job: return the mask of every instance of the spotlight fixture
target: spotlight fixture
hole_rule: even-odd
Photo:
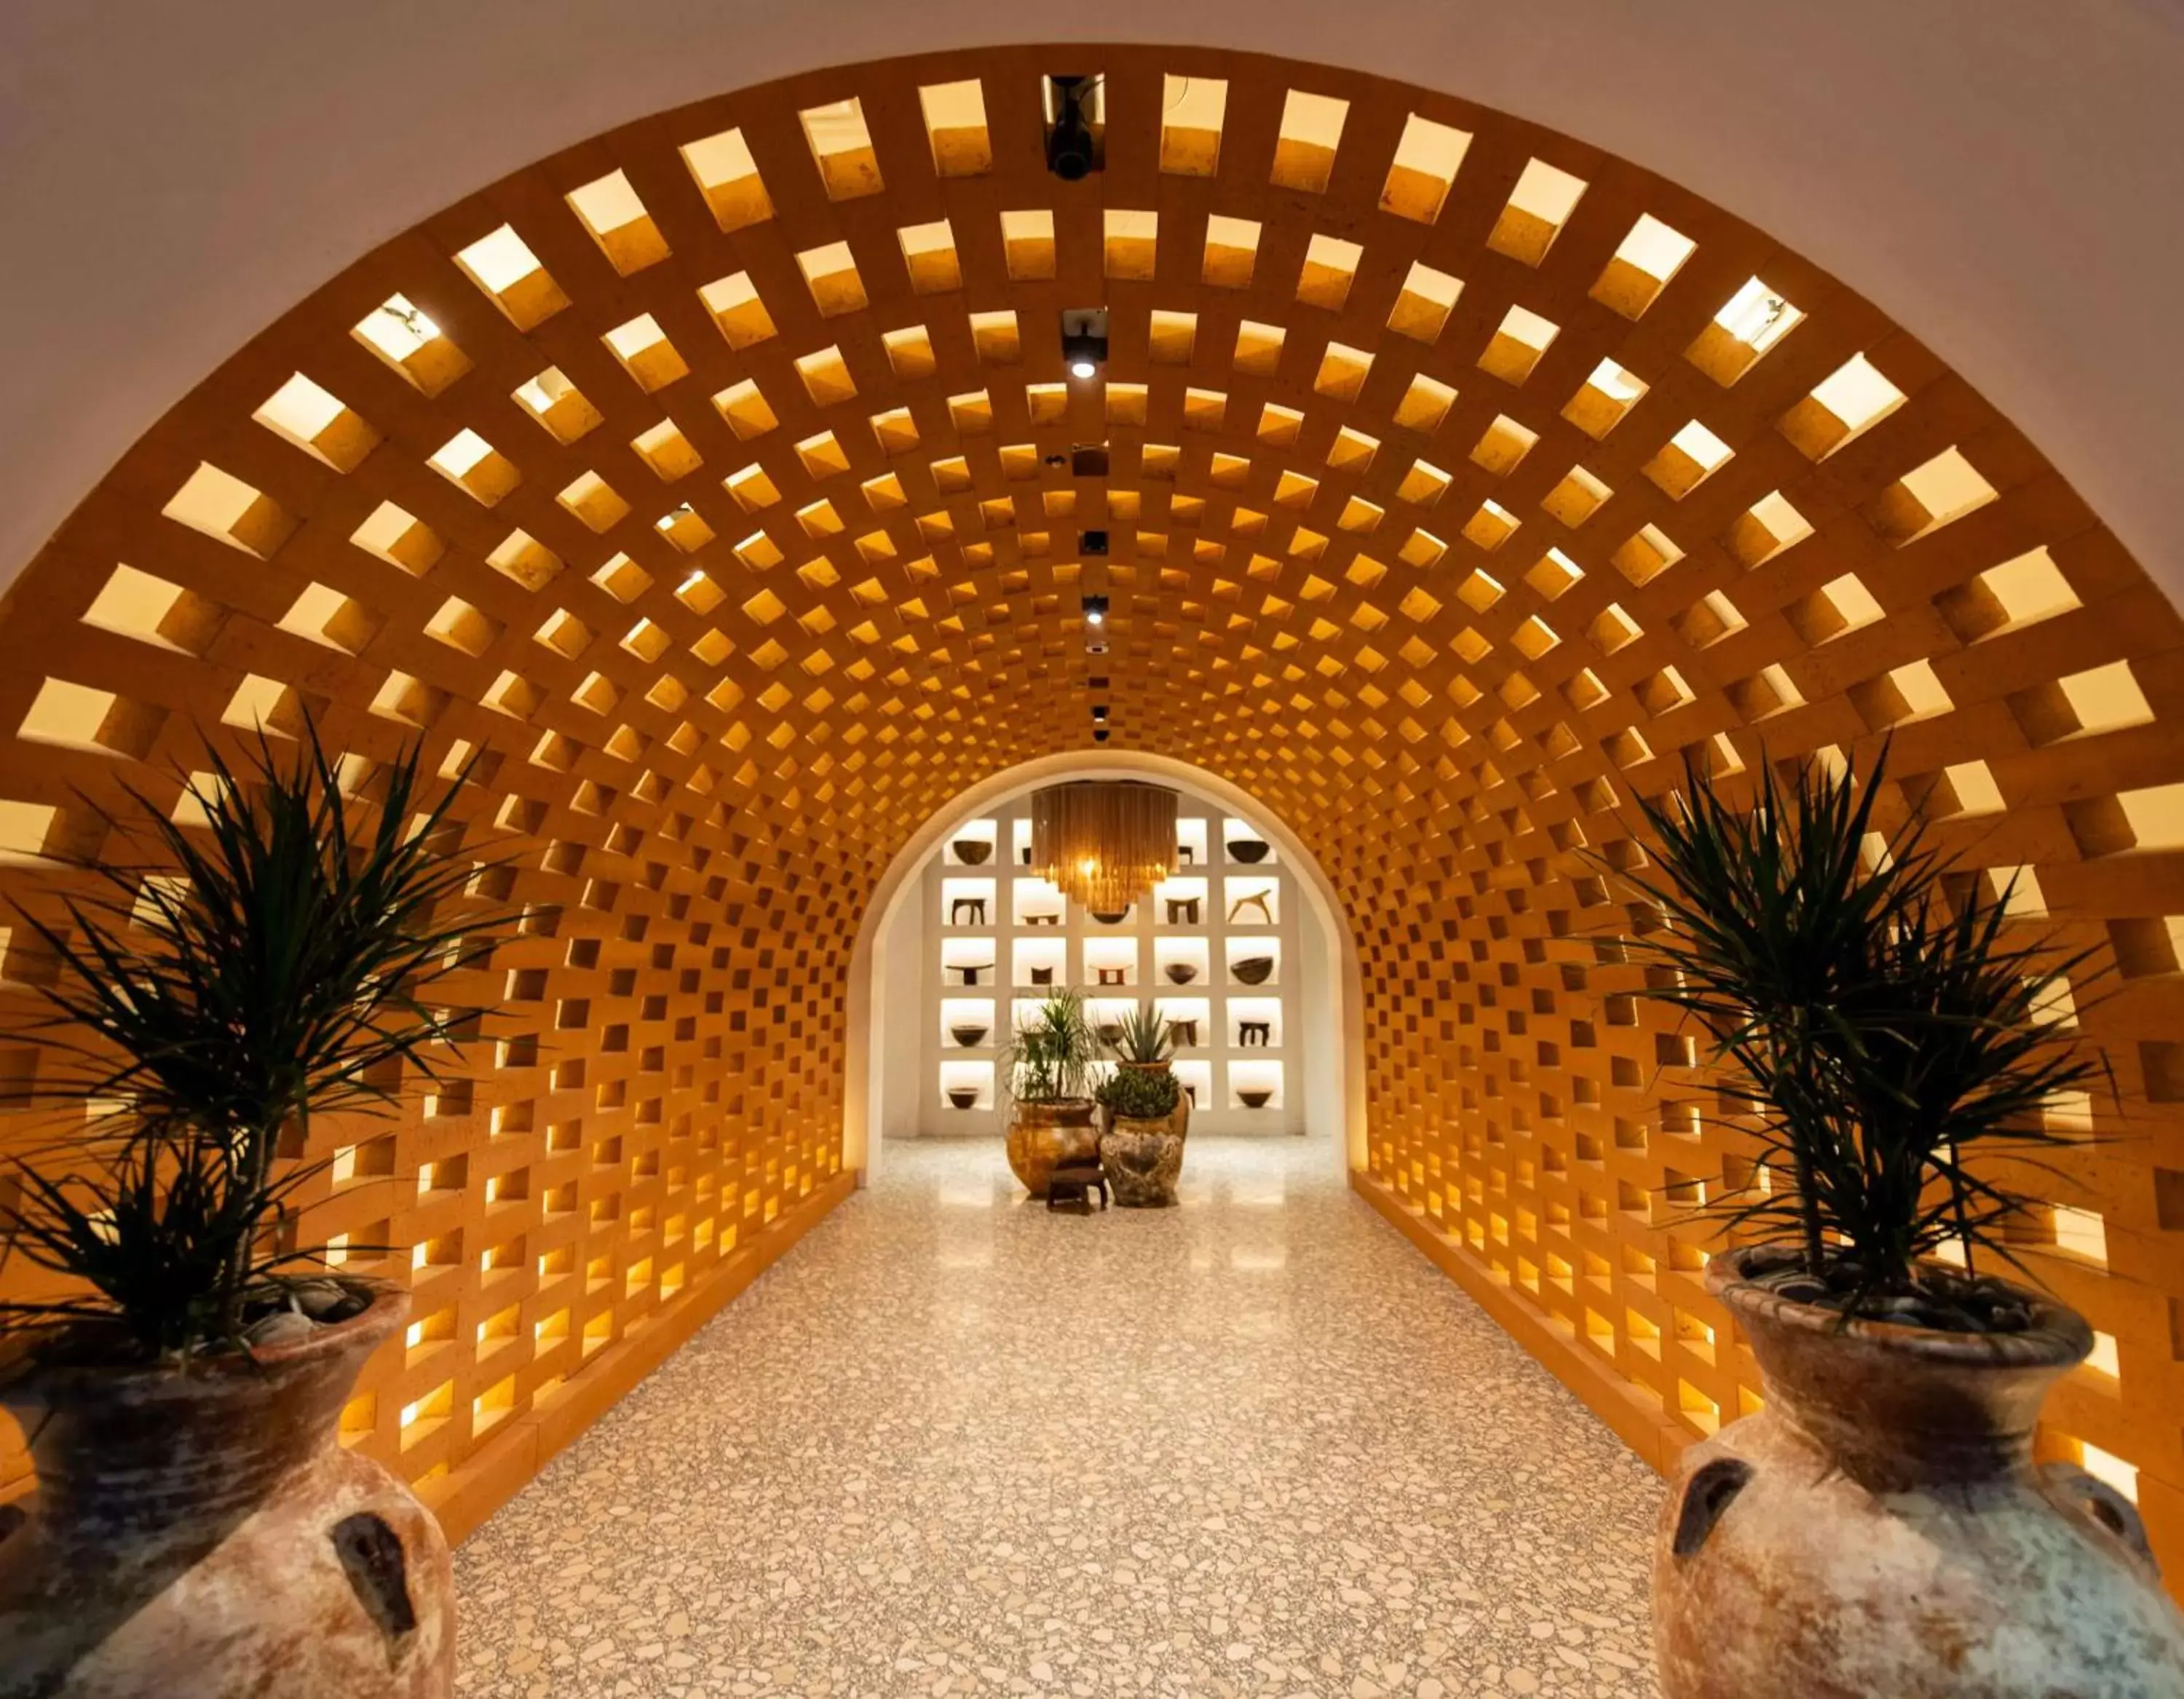
[[[1107,311],[1104,308],[1067,309],[1061,315],[1061,342],[1064,360],[1071,375],[1082,381],[1095,378],[1106,361],[1108,352]]]
[[[1109,709],[1106,704],[1096,704],[1092,706],[1092,716],[1095,723],[1105,724],[1108,718]]]
[[[1105,594],[1086,594],[1082,599],[1084,616],[1088,625],[1095,627],[1103,626],[1107,616],[1109,599]]]
[[[1095,728],[1093,734],[1095,743],[1104,743],[1109,740],[1109,731],[1104,727]]]
[[[1108,553],[1109,538],[1107,530],[1103,529],[1086,530],[1080,532],[1079,552],[1081,555],[1105,557]]]
[[[1103,78],[1081,75],[1051,75],[1045,79],[1046,160],[1049,170],[1061,181],[1075,182],[1102,167],[1104,162]]]

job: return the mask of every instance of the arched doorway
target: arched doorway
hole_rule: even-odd
[[[1306,1103],[1306,1136],[1325,1139],[1331,1158],[1346,1173],[1366,1161],[1366,1110],[1362,1074],[1362,1005],[1357,950],[1338,895],[1315,858],[1289,826],[1256,797],[1214,773],[1174,758],[1141,750],[1044,757],[1011,767],[950,799],[933,812],[892,860],[875,889],[857,939],[849,975],[844,1164],[867,1178],[883,1161],[883,1106],[889,1092],[911,1089],[889,1060],[889,970],[909,944],[901,934],[917,872],[956,820],[1067,779],[1138,777],[1184,785],[1259,822],[1306,896],[1302,1022],[1315,1078]]]

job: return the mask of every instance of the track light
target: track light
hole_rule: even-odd
[[[1082,599],[1083,611],[1087,624],[1095,627],[1104,626],[1108,610],[1109,600],[1105,594],[1087,594]]]
[[[1106,360],[1108,353],[1107,314],[1105,309],[1065,309],[1061,316],[1061,344],[1063,358],[1070,375],[1082,381],[1095,377]]]
[[[1104,148],[1097,95],[1100,77],[1053,75],[1047,79],[1048,125],[1045,150],[1048,169],[1064,181],[1078,181],[1102,166]]]

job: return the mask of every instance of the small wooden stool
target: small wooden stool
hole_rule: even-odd
[[[1256,1046],[1266,1047],[1270,1044],[1271,1022],[1263,1021],[1239,1021],[1239,1047]]]
[[[1082,1166],[1058,1167],[1051,1171],[1046,1202],[1049,1211],[1073,1207],[1078,1213],[1092,1213],[1090,1194],[1096,1189],[1101,1211],[1108,1206],[1108,1189],[1104,1173],[1097,1164]]]

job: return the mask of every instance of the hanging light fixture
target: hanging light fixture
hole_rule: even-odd
[[[1032,861],[1034,871],[1102,922],[1117,921],[1139,897],[1173,872],[1176,840],[1177,795],[1172,789],[1131,782],[1077,782],[1038,790],[1031,799]]]

